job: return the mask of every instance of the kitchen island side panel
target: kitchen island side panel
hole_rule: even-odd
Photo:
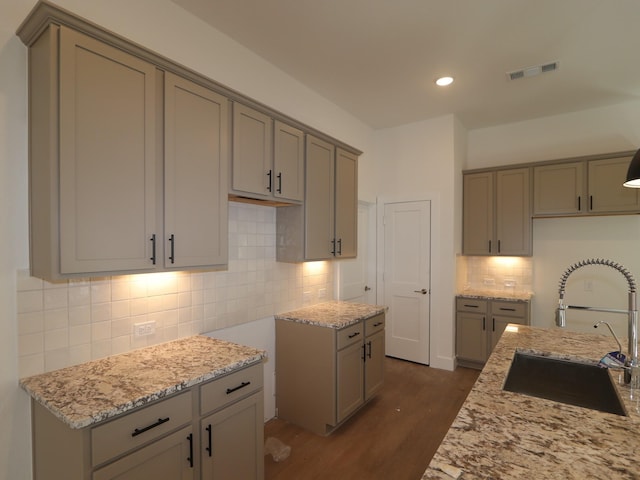
[[[276,320],[276,405],[278,418],[285,420],[322,435],[326,434],[327,425],[336,425],[336,358],[335,329],[281,320]]]

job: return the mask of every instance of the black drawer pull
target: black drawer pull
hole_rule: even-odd
[[[247,386],[250,385],[251,382],[242,382],[239,386],[232,388],[227,388],[226,393],[226,394],[230,394]]]
[[[384,324],[382,323],[384,322],[376,322],[378,323],[374,323],[373,326],[373,327],[377,327]]]
[[[464,307],[475,308],[479,308],[479,305],[465,304],[464,303]]]
[[[500,307],[500,310],[503,311],[511,311],[515,312],[516,310],[517,309],[513,308]]]
[[[140,429],[136,428],[130,436],[134,437],[145,432],[163,424],[169,421],[170,419],[171,418],[167,417],[163,419],[159,418],[157,422],[146,427]]]
[[[212,426],[210,423],[206,428],[206,430],[208,434],[208,445],[209,446],[204,449],[208,452],[208,456],[211,457],[212,455]]]
[[[359,335],[360,333],[361,332],[356,332],[350,335],[348,335],[349,340],[350,339],[355,337]]]
[[[190,468],[193,468],[194,464],[193,445],[193,434],[189,434],[186,438],[189,442],[189,458],[188,456],[187,460],[189,463]]]

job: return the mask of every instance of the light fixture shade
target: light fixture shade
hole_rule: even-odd
[[[633,157],[628,169],[626,180],[622,186],[633,188],[640,188],[640,148]]]

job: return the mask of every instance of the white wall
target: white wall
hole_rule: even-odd
[[[453,369],[454,363],[454,346],[453,335],[454,317],[453,298],[455,294],[455,255],[460,242],[455,237],[459,230],[456,225],[461,215],[453,210],[458,201],[454,187],[461,158],[460,147],[465,142],[455,137],[463,131],[452,114],[440,118],[413,123],[399,127],[376,131],[375,158],[377,169],[378,196],[396,201],[421,198],[432,200],[431,275],[430,350],[430,365],[439,368]]]
[[[470,131],[468,138],[468,156],[465,168],[476,168],[638,149],[640,145],[640,101],[603,108],[593,109],[553,117]],[[557,219],[534,219],[533,224],[533,288],[535,295],[532,302],[532,322],[536,326],[552,327],[558,294],[558,282],[563,271],[571,264],[584,258],[605,257],[624,264],[637,278],[640,273],[640,258],[637,253],[640,236],[640,215]],[[569,279],[566,298],[570,303],[625,308],[627,286],[623,276],[606,267],[588,267],[575,272]],[[606,318],[614,323],[619,334],[626,337],[626,319],[621,315],[590,314],[568,311],[568,328],[593,332],[592,322]],[[593,281],[593,292],[585,292],[585,280]]]
[[[366,177],[373,174],[369,165],[373,131],[364,124],[222,34],[212,29],[168,0],[91,0],[58,0],[60,6],[178,62],[248,96],[364,151],[360,161],[361,184],[367,185],[371,196],[373,182]],[[4,253],[0,260],[0,314],[2,321],[0,340],[0,421],[3,427],[0,431],[0,480],[27,479],[31,477],[29,410],[28,397],[18,387],[18,334],[16,298],[16,271],[28,268],[27,153],[27,49],[15,35],[15,31],[36,2],[32,0],[3,0],[0,6],[0,194],[1,198],[0,231],[0,247]]]

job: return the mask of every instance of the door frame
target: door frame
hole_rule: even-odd
[[[439,283],[434,281],[434,278],[440,278],[441,266],[440,260],[434,252],[440,252],[440,236],[436,233],[441,230],[441,209],[440,194],[436,192],[424,192],[426,193],[410,194],[388,195],[377,197],[377,240],[376,273],[377,284],[376,303],[384,305],[384,294],[385,290],[384,275],[385,268],[384,261],[385,244],[384,237],[384,213],[386,204],[425,201],[431,201],[431,223],[430,260],[430,286],[431,296],[429,304],[429,366],[443,368],[442,364],[437,359],[439,332],[438,326],[434,320],[443,307]],[[451,370],[451,366],[443,366]],[[451,342],[455,342],[452,337]]]

